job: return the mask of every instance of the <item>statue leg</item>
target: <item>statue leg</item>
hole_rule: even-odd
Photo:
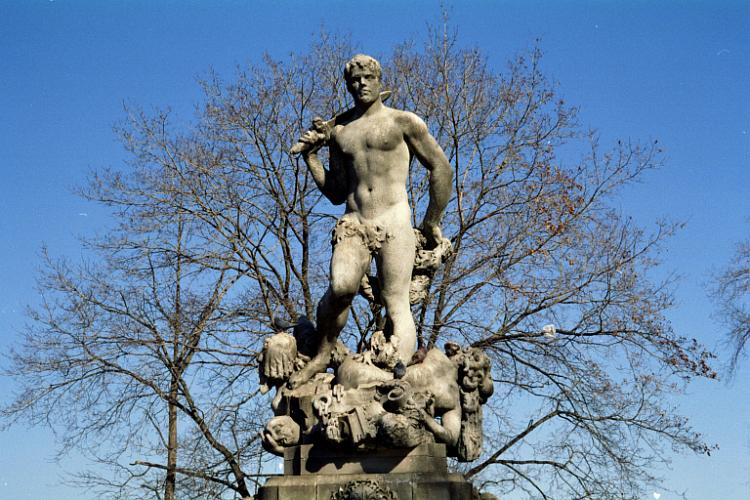
[[[400,359],[405,365],[409,362],[416,349],[416,331],[409,301],[409,294],[415,251],[415,239],[413,229],[408,224],[389,227],[389,238],[383,243],[377,259],[379,275],[382,287],[381,294],[386,310],[387,317],[390,321],[393,329],[390,341],[396,348]]]
[[[327,291],[319,303],[317,310],[317,332],[319,345],[317,354],[299,371],[293,374],[289,380],[289,386],[295,387],[308,380],[317,373],[323,372],[327,367],[338,336],[346,324],[351,304],[358,291],[360,282],[369,267],[371,259],[370,251],[359,237],[349,237],[338,242],[333,250],[330,268],[330,283]]]

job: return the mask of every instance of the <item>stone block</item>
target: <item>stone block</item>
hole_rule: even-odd
[[[260,488],[255,498],[257,500],[278,500],[278,488],[274,486],[267,486],[272,481],[268,480],[266,486]]]
[[[472,486],[459,474],[413,474],[403,474],[394,473],[388,474],[313,475],[271,477],[260,491],[259,500],[331,500],[332,495],[352,482],[371,480],[395,493],[399,500],[472,500]]]
[[[462,475],[458,474],[435,475],[431,474],[415,474],[412,479],[413,487],[413,500],[467,500],[472,498],[472,486]]]
[[[304,445],[292,447],[285,450],[284,463],[284,474],[289,475],[324,474],[399,473],[447,473],[447,469],[445,445],[436,443],[428,443],[409,449],[347,450],[332,450],[324,447],[313,445]]]
[[[300,477],[290,476],[277,476],[268,479],[267,484],[260,488],[258,496],[260,500],[286,500],[299,499],[312,500],[317,498],[316,485],[313,477],[307,481],[300,481]]]
[[[332,495],[352,482],[361,481],[373,481],[396,494],[399,500],[472,500],[472,486],[461,474],[448,473],[445,445],[430,442],[412,449],[344,450],[334,450],[312,445],[295,446],[285,451],[285,476],[270,477],[260,491],[259,500],[331,500]]]

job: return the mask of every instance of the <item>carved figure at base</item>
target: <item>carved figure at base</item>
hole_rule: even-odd
[[[462,461],[471,461],[480,457],[483,443],[483,424],[482,406],[493,393],[494,389],[491,373],[490,361],[486,354],[477,348],[462,348],[454,343],[448,343],[445,348],[450,358],[458,368],[458,377],[462,410],[461,417],[461,429],[456,452]]]
[[[261,434],[261,440],[265,450],[277,455],[283,455],[284,448],[298,444],[300,440],[300,426],[289,416],[285,415],[275,417],[270,420]]]
[[[447,343],[445,353],[434,348],[426,352],[421,362],[405,367],[403,377],[395,377],[386,360],[380,367],[373,361],[383,357],[378,350],[383,341],[380,334],[375,334],[371,349],[359,354],[352,353],[338,341],[329,365],[335,373],[321,373],[301,385],[290,388],[281,380],[276,380],[277,393],[273,405],[275,415],[261,435],[264,446],[268,451],[281,455],[285,447],[306,443],[325,443],[331,446],[362,448],[381,446],[397,448],[411,448],[427,442],[441,442],[447,444],[449,454],[461,461],[470,461],[480,456],[482,443],[482,406],[493,392],[489,358],[479,349]],[[263,362],[281,366],[282,361],[272,362],[279,345],[286,345],[291,353],[297,349],[294,337],[285,333],[278,333],[266,339]],[[294,370],[304,369],[304,358],[297,358]],[[260,373],[269,371],[262,363]]]

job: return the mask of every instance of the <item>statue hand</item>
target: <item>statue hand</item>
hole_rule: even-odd
[[[305,145],[305,149],[301,152],[304,154],[311,154],[316,152],[325,144],[326,140],[326,136],[322,133],[315,130],[308,130],[300,137],[299,142]]]
[[[331,131],[325,121],[321,117],[317,116],[313,118],[313,130],[314,130],[323,136],[327,142],[330,139]]]
[[[296,369],[295,363],[297,355],[296,343],[294,337],[286,333],[280,333],[267,338],[264,344],[264,348],[261,365],[262,374],[272,383],[277,383],[286,380]]]
[[[268,379],[275,380],[286,380],[291,375],[294,370],[294,362],[289,353],[277,353],[264,367],[264,374]]]
[[[330,139],[331,132],[325,121],[319,117],[315,117],[313,120],[313,124],[311,129],[302,134],[298,142],[302,145],[302,148],[296,151],[305,154],[313,154],[329,141]]]
[[[442,232],[439,226],[435,224],[424,223],[421,232],[425,236],[426,240],[426,250],[432,250],[438,247],[443,239]]]
[[[425,409],[419,409],[418,414],[419,422],[430,432],[434,434],[439,434],[441,425],[436,422],[433,416],[429,414]]]
[[[267,451],[275,455],[280,456],[284,456],[284,448],[277,443],[267,430],[260,433],[262,446]]]

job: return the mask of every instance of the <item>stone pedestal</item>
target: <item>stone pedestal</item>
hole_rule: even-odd
[[[295,446],[286,450],[284,461],[284,476],[271,477],[259,492],[259,500],[452,500],[472,500],[472,485],[459,474],[449,474],[447,468],[445,446],[441,444],[429,443],[407,450],[335,451],[312,445]]]

